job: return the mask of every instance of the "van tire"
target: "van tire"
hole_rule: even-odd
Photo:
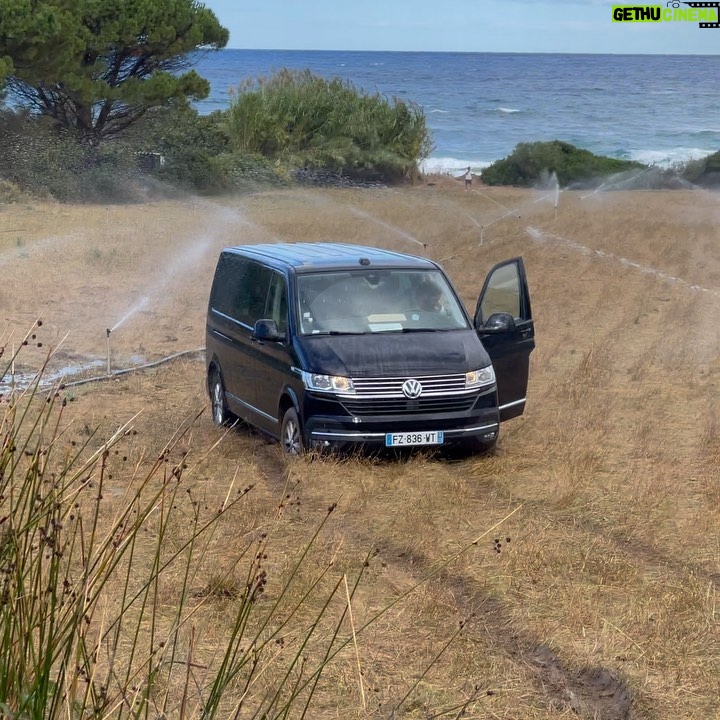
[[[304,451],[301,426],[297,413],[293,407],[288,408],[283,416],[281,427],[281,435],[280,440],[283,452],[288,455],[302,455]]]
[[[226,426],[232,424],[234,419],[227,406],[224,384],[219,369],[214,369],[211,373],[209,381],[209,387],[211,403],[211,411],[213,424],[218,427]]]

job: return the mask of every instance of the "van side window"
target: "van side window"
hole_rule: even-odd
[[[490,277],[481,304],[482,320],[486,320],[492,314],[498,312],[507,312],[516,319],[520,319],[521,312],[520,303],[520,279],[517,264],[507,264],[496,269]]]
[[[251,327],[259,319],[266,317],[265,312],[271,278],[274,274],[271,269],[231,253],[225,253],[220,256],[211,294],[211,308]]]
[[[243,262],[242,258],[231,253],[222,253],[219,259],[211,294],[210,304],[213,309],[230,317],[234,317],[235,298],[237,298]]]
[[[287,287],[285,277],[279,273],[275,272],[272,277],[268,299],[268,305],[266,313],[266,317],[275,321],[279,332],[282,334],[287,332],[288,320]]]
[[[244,260],[238,277],[237,292],[234,300],[233,317],[240,322],[252,327],[257,320],[265,318],[266,305],[270,283],[273,273],[271,269],[251,261]]]

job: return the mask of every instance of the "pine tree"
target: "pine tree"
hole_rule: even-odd
[[[104,140],[120,133],[152,109],[183,104],[190,100],[206,98],[209,92],[209,83],[190,68],[200,52],[219,49],[226,45],[229,34],[211,10],[193,0],[0,0],[0,84],[5,69],[7,90],[14,101],[36,113],[52,118],[60,127],[74,130],[90,145],[96,146]]]

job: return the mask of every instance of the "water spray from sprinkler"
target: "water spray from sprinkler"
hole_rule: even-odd
[[[519,221],[522,217],[517,209],[512,209],[507,212],[503,215],[490,222],[486,225],[481,227],[480,239],[479,246],[482,246],[484,241],[484,232],[485,228],[491,226],[507,217],[511,216],[515,216]]]
[[[656,168],[651,166],[623,180],[616,181],[611,178],[603,182],[596,188],[592,192],[579,196],[580,201],[607,189],[615,190],[635,180],[646,173]]]
[[[367,219],[378,224],[388,230],[411,242],[427,248],[427,244],[419,240],[409,233],[374,216],[366,212],[352,206],[347,206],[350,211],[357,216]]]
[[[550,176],[545,188],[549,191],[534,200],[534,204],[540,203],[548,200],[552,201],[555,212],[555,219],[557,219],[557,212],[560,196],[560,187],[557,175],[554,171]],[[543,189],[542,187],[538,189]]]
[[[488,223],[482,225],[476,221],[473,217],[468,214],[465,215],[477,226],[480,227],[480,240],[477,246],[482,246],[484,242],[484,234],[485,228],[490,226],[503,219],[512,215],[516,215],[517,219],[522,219],[518,208],[512,209],[497,200],[489,195],[479,191],[473,190],[473,192],[483,197],[497,205],[506,211],[504,214]]]

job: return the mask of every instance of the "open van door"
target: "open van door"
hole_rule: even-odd
[[[474,326],[493,363],[497,381],[500,420],[504,421],[522,414],[525,406],[528,380],[530,354],[535,347],[534,330],[528,286],[522,258],[518,257],[497,264],[488,274],[479,297],[474,319]]]

